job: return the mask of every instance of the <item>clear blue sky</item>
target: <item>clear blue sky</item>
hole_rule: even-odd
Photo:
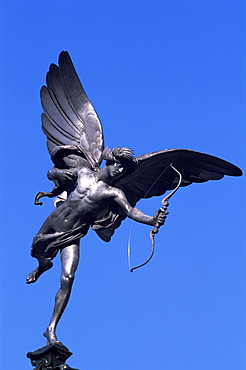
[[[68,50],[87,93],[98,113],[103,124],[106,146],[132,146],[136,155],[167,148],[187,148],[212,154],[232,162],[245,170],[246,73],[246,3],[242,0],[138,0],[97,1],[13,0],[1,4],[1,170],[2,174],[1,203],[1,368],[8,370],[33,368],[25,354],[46,344],[42,334],[50,318],[55,294],[59,285],[60,263],[57,256],[55,267],[42,276],[39,281],[31,286],[25,285],[25,277],[37,264],[30,256],[30,247],[33,237],[53,208],[51,200],[46,199],[42,207],[33,206],[33,198],[38,191],[48,191],[52,185],[46,178],[47,171],[52,166],[45,144],[45,138],[41,130],[39,91],[50,63],[56,63],[60,51]],[[58,328],[58,337],[74,354],[67,363],[71,366],[83,370],[241,370],[246,369],[245,280],[245,178],[227,178],[220,181],[194,185],[179,190],[171,201],[167,222],[156,238],[156,253],[153,259],[145,268],[129,273],[127,263],[127,243],[131,222],[126,219],[109,244],[103,242],[91,231],[81,242],[81,259],[70,303]],[[142,263],[150,253],[149,226],[133,224],[132,251],[133,264]],[[139,208],[152,215],[161,204],[161,197],[140,202]]]

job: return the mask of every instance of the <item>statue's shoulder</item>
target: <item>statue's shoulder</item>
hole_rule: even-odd
[[[95,172],[88,168],[83,166],[83,167],[78,168],[77,170],[79,175],[83,175],[96,176]]]
[[[90,184],[95,183],[97,180],[97,173],[88,168],[84,167],[82,167],[77,170],[78,171],[77,174],[79,183],[85,185],[83,184],[87,184],[88,187],[89,185]]]

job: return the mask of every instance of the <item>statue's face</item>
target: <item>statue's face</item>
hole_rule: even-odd
[[[115,178],[117,178],[121,176],[124,170],[123,166],[119,163],[113,163],[115,164],[111,164],[107,166],[108,172],[110,177]]]

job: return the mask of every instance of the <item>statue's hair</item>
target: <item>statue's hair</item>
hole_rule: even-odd
[[[130,173],[134,172],[134,171],[136,167],[136,160],[132,149],[125,147],[121,148],[119,147],[115,147],[112,151],[111,149],[107,147],[104,151],[102,157],[104,159],[108,162],[105,162],[108,164],[112,162],[115,163],[121,163],[121,165],[125,168],[126,168],[127,172]]]

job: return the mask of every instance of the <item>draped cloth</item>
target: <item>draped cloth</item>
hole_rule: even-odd
[[[38,233],[33,239],[32,247],[31,252],[31,256],[37,258],[44,257],[50,260],[54,258],[58,252],[60,250],[72,244],[77,240],[81,238],[86,235],[90,226],[89,224],[84,223],[78,227],[68,231],[64,232],[46,233],[48,234]]]

